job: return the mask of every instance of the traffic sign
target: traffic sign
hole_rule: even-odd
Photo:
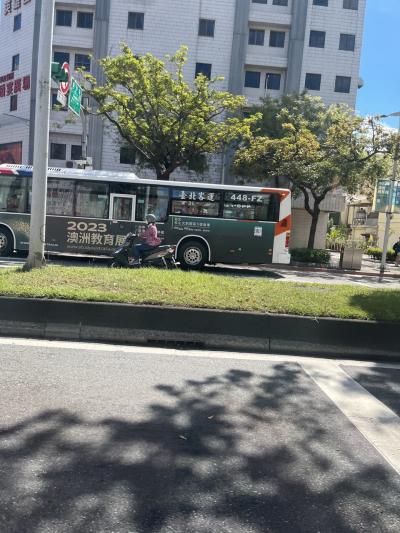
[[[67,98],[65,94],[64,94],[59,90],[58,89],[57,96],[57,100],[64,108],[67,104]]]
[[[374,210],[380,212],[386,212],[387,208],[390,207],[390,211],[398,213],[400,210],[400,182],[395,182],[393,190],[393,195],[391,199],[389,198],[390,192],[391,180],[385,179],[387,180],[379,180],[377,186],[376,190]]]
[[[82,88],[74,78],[71,78],[71,86],[69,94],[68,105],[69,109],[74,113],[80,117],[81,106],[82,94]]]
[[[60,90],[62,94],[67,95],[68,92],[70,87],[70,68],[68,63],[64,62],[61,67],[63,71],[67,74],[68,78],[68,80],[60,83],[59,90]]]

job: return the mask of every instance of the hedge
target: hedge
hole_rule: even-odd
[[[327,264],[330,262],[331,256],[330,252],[328,250],[316,249],[300,248],[290,249],[291,259],[294,261],[321,264]]]

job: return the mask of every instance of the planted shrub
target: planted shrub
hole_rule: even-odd
[[[328,264],[330,261],[331,255],[328,250],[316,249],[300,248],[296,248],[290,250],[292,260],[297,262],[301,262],[323,264]]]
[[[383,252],[382,248],[376,247],[367,248],[366,253],[369,256],[377,260],[381,260],[382,258],[382,252]],[[394,261],[396,256],[396,254],[394,250],[390,248],[387,252],[386,260],[389,261]]]

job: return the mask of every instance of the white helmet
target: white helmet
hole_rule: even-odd
[[[150,223],[154,223],[156,222],[156,218],[154,214],[148,214],[146,217],[147,222]]]

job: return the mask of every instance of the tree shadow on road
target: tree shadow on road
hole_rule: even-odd
[[[181,387],[160,384],[157,388],[167,401],[150,406],[149,417],[136,421],[125,418],[86,419],[68,410],[45,411],[32,418],[0,428],[0,530],[9,533],[58,531],[89,532],[226,532],[395,531],[400,521],[400,482],[347,420],[340,416],[337,410],[312,383],[298,364],[274,364],[261,374],[235,369],[197,381],[186,381]]]

